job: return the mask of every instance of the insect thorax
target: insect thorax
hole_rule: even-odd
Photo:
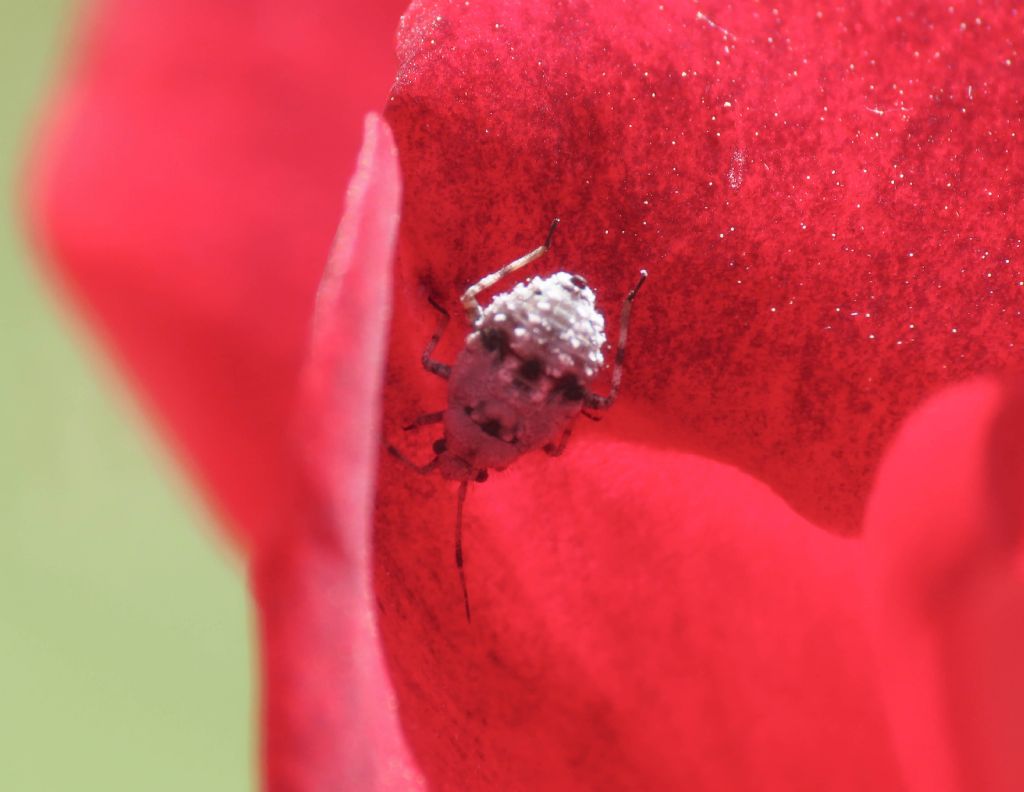
[[[507,342],[508,350],[522,361],[537,360],[547,375],[557,378],[566,373],[574,373],[584,382],[593,378],[603,365],[602,347],[605,343],[604,318],[596,309],[594,293],[581,277],[563,271],[547,277],[536,277],[494,297],[484,309],[467,341],[467,348],[479,343],[485,346]]]

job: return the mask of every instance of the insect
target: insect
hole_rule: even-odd
[[[472,330],[453,366],[431,357],[451,318],[447,310],[431,297],[429,302],[440,313],[437,326],[422,355],[424,369],[449,381],[448,408],[417,417],[405,430],[443,423],[444,435],[433,444],[434,458],[420,466],[389,445],[388,452],[423,475],[438,470],[444,479],[461,481],[456,502],[455,559],[463,594],[467,622],[471,619],[462,548],[462,513],[470,481],[484,482],[490,469],[501,471],[529,450],[542,449],[552,457],[563,453],[577,415],[597,418],[586,410],[608,409],[616,399],[620,386],[632,302],[648,275],[645,269],[623,303],[610,392],[606,397],[592,392],[586,387],[604,366],[605,322],[595,303],[595,295],[581,276],[565,272],[532,279],[496,296],[483,308],[476,297],[512,273],[532,263],[549,250],[559,219],[553,220],[544,244],[471,285],[460,298]]]

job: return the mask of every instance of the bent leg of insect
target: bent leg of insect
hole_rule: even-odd
[[[472,325],[481,316],[482,310],[476,299],[479,293],[493,286],[508,275],[530,264],[539,258],[550,249],[551,241],[560,221],[556,217],[551,223],[545,243],[521,257],[507,264],[498,270],[485,276],[466,290],[461,298],[461,302],[466,312],[467,319]]]
[[[549,443],[542,448],[547,455],[554,457],[560,456],[564,451],[567,445],[572,432],[572,425],[570,424],[564,429],[561,437],[558,443]]]
[[[554,233],[559,223],[559,218],[552,221],[546,240],[543,245],[484,277],[467,289],[461,297],[461,302],[466,312],[468,321],[472,324],[480,317],[482,310],[476,299],[479,293],[493,286],[506,276],[530,264],[549,250]],[[450,320],[450,315],[446,309],[431,296],[427,300],[439,313],[438,324],[421,357],[423,367],[428,371],[447,380],[451,374],[451,366],[435,360],[431,357],[439,342]]]
[[[451,367],[446,364],[433,360],[431,356],[441,338],[450,318],[448,311],[431,297],[427,299],[440,314],[437,326],[424,351],[421,358],[422,364],[426,370],[447,380],[451,373]]]
[[[647,278],[647,270],[641,270],[639,280],[626,296],[620,316],[620,326],[618,344],[612,374],[611,390],[607,396],[602,396],[589,392],[585,394],[584,404],[591,409],[608,409],[615,402],[620,388],[630,319],[634,299]]]
[[[415,419],[407,425],[402,428],[406,431],[410,431],[425,426],[442,422],[444,417],[445,412],[444,410],[423,414]]]
[[[435,455],[433,459],[422,465],[418,464],[404,455],[399,449],[392,445],[388,444],[387,449],[388,453],[418,473],[426,475],[434,471],[438,466],[440,459],[440,455]]]

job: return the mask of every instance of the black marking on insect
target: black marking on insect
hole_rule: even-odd
[[[448,409],[422,415],[404,428],[408,430],[443,422],[445,435],[433,444],[434,458],[424,465],[415,464],[390,444],[387,451],[424,475],[438,470],[445,479],[460,481],[456,510],[455,556],[468,622],[470,613],[462,547],[462,513],[470,481],[485,482],[489,469],[502,470],[524,453],[538,448],[555,457],[564,451],[577,415],[600,420],[587,410],[602,410],[611,407],[619,392],[632,303],[648,274],[644,269],[623,303],[609,395],[601,397],[586,388],[604,365],[605,319],[596,308],[595,295],[581,276],[564,272],[531,279],[495,296],[486,307],[480,307],[476,296],[512,273],[534,262],[549,250],[559,219],[553,220],[544,244],[474,283],[460,299],[472,329],[453,367],[435,360],[431,357],[448,323],[450,313],[431,297],[429,302],[440,314],[437,327],[422,355],[423,368],[449,381]]]

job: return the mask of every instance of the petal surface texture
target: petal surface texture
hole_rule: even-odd
[[[977,373],[1019,367],[1019,330],[1024,300],[1022,224],[1024,26],[1017,10],[996,2],[866,2],[821,6],[799,2],[449,2],[418,0],[404,17],[399,51],[402,61],[388,116],[403,156],[405,188],[400,282],[427,285],[440,299],[452,299],[475,279],[539,244],[553,216],[562,220],[551,255],[535,269],[576,271],[597,288],[600,306],[614,327],[622,297],[645,266],[651,277],[635,309],[625,391],[659,417],[661,442],[735,464],[768,483],[815,523],[834,529],[857,530],[880,454],[903,417],[937,386]],[[399,311],[431,316],[421,292]]]

